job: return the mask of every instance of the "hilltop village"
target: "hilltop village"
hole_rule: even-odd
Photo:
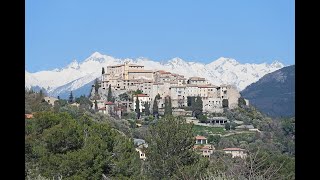
[[[144,104],[148,102],[150,110],[152,110],[154,104],[154,100],[157,95],[157,105],[159,108],[159,114],[163,116],[165,105],[165,100],[171,98],[172,115],[194,115],[194,112],[188,110],[192,103],[193,99],[201,98],[202,102],[202,111],[205,113],[217,113],[222,112],[224,107],[232,109],[238,106],[238,99],[240,98],[240,94],[234,85],[223,85],[217,86],[209,83],[205,78],[199,77],[193,77],[187,78],[182,75],[172,73],[162,70],[153,71],[144,69],[145,66],[133,64],[125,63],[119,65],[111,66],[107,66],[107,71],[102,70],[101,80],[99,83],[99,93],[101,99],[97,100],[98,109],[108,114],[111,113],[109,106],[114,106],[119,115],[125,112],[136,111],[136,98],[138,98],[140,105],[140,112],[142,113],[146,111]],[[109,92],[109,87],[111,88],[112,94],[115,98],[113,102],[106,100]],[[124,94],[124,93],[131,94],[133,98],[123,99],[119,98],[119,95]],[[133,95],[134,92],[140,92]]]

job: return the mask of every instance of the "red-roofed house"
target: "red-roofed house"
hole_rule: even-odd
[[[105,114],[111,115],[114,114],[116,104],[112,102],[108,101],[109,102],[105,102]]]
[[[232,158],[236,157],[245,158],[246,158],[247,154],[246,155],[246,151],[245,149],[237,148],[227,148],[223,149],[224,152],[228,154],[232,154]]]
[[[30,119],[34,118],[33,114],[25,114],[25,119]]]
[[[196,144],[207,144],[207,138],[206,138],[203,136],[197,136],[195,137],[196,141]]]
[[[203,136],[196,136],[195,139],[196,139],[196,143],[193,148],[193,149],[199,153],[204,157],[210,157],[210,155],[214,152],[212,151],[216,149],[211,144],[207,144],[207,138]]]

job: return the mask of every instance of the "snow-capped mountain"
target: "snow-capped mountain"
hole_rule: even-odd
[[[206,78],[210,82],[215,85],[226,84],[231,84],[236,86],[240,91],[252,83],[257,81],[266,74],[277,70],[285,66],[281,62],[275,61],[271,64],[264,63],[260,64],[241,64],[234,59],[222,57],[208,64],[204,64],[195,62],[187,62],[179,58],[174,58],[165,63],[156,62],[145,58],[129,59],[119,59],[109,56],[100,54],[99,52],[96,52],[79,64],[76,59],[64,68],[32,73],[25,71],[25,86],[29,88],[33,86],[44,87],[50,95],[55,96],[59,95],[59,94],[76,90],[82,87],[97,78],[101,78],[101,71],[104,66],[106,71],[106,66],[120,64],[126,61],[145,66],[145,69],[160,70],[165,70],[170,72],[184,75],[185,77],[198,76]]]

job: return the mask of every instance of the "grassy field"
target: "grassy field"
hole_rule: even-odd
[[[194,133],[199,134],[204,133],[202,132],[207,132],[209,134],[226,134],[226,130],[222,127],[208,127],[204,126],[194,125],[193,128]]]

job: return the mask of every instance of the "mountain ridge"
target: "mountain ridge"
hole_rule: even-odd
[[[250,103],[269,116],[276,117],[291,117],[295,116],[295,65],[291,65],[280,69],[271,73],[269,73],[262,77],[261,79],[245,88],[241,93],[242,96],[250,101]]]
[[[207,64],[196,62],[192,62],[186,61],[178,57],[173,58],[164,63],[153,61],[147,58],[142,57],[134,59],[126,58],[122,59],[111,57],[113,56],[105,55],[95,51],[92,55],[82,61],[73,60],[73,61],[63,68],[40,71],[33,73],[25,72],[26,77],[25,78],[27,88],[31,88],[33,86],[37,86],[45,88],[49,94],[57,95],[54,91],[58,88],[69,84],[73,84],[72,88],[70,87],[66,87],[64,88],[70,90],[75,90],[82,87],[96,78],[100,78],[102,68],[110,65],[121,64],[127,61],[137,64],[145,66],[145,69],[158,70],[165,70],[174,73],[185,75],[186,77],[197,76],[205,77],[211,83],[215,85],[226,84],[231,84],[236,86],[240,90],[242,90],[250,84],[257,81],[259,79],[264,75],[284,67],[284,65],[277,60],[270,64],[264,63],[259,64],[249,63],[242,64],[234,59],[230,58],[221,57]],[[71,82],[76,81],[78,82],[71,83]]]

